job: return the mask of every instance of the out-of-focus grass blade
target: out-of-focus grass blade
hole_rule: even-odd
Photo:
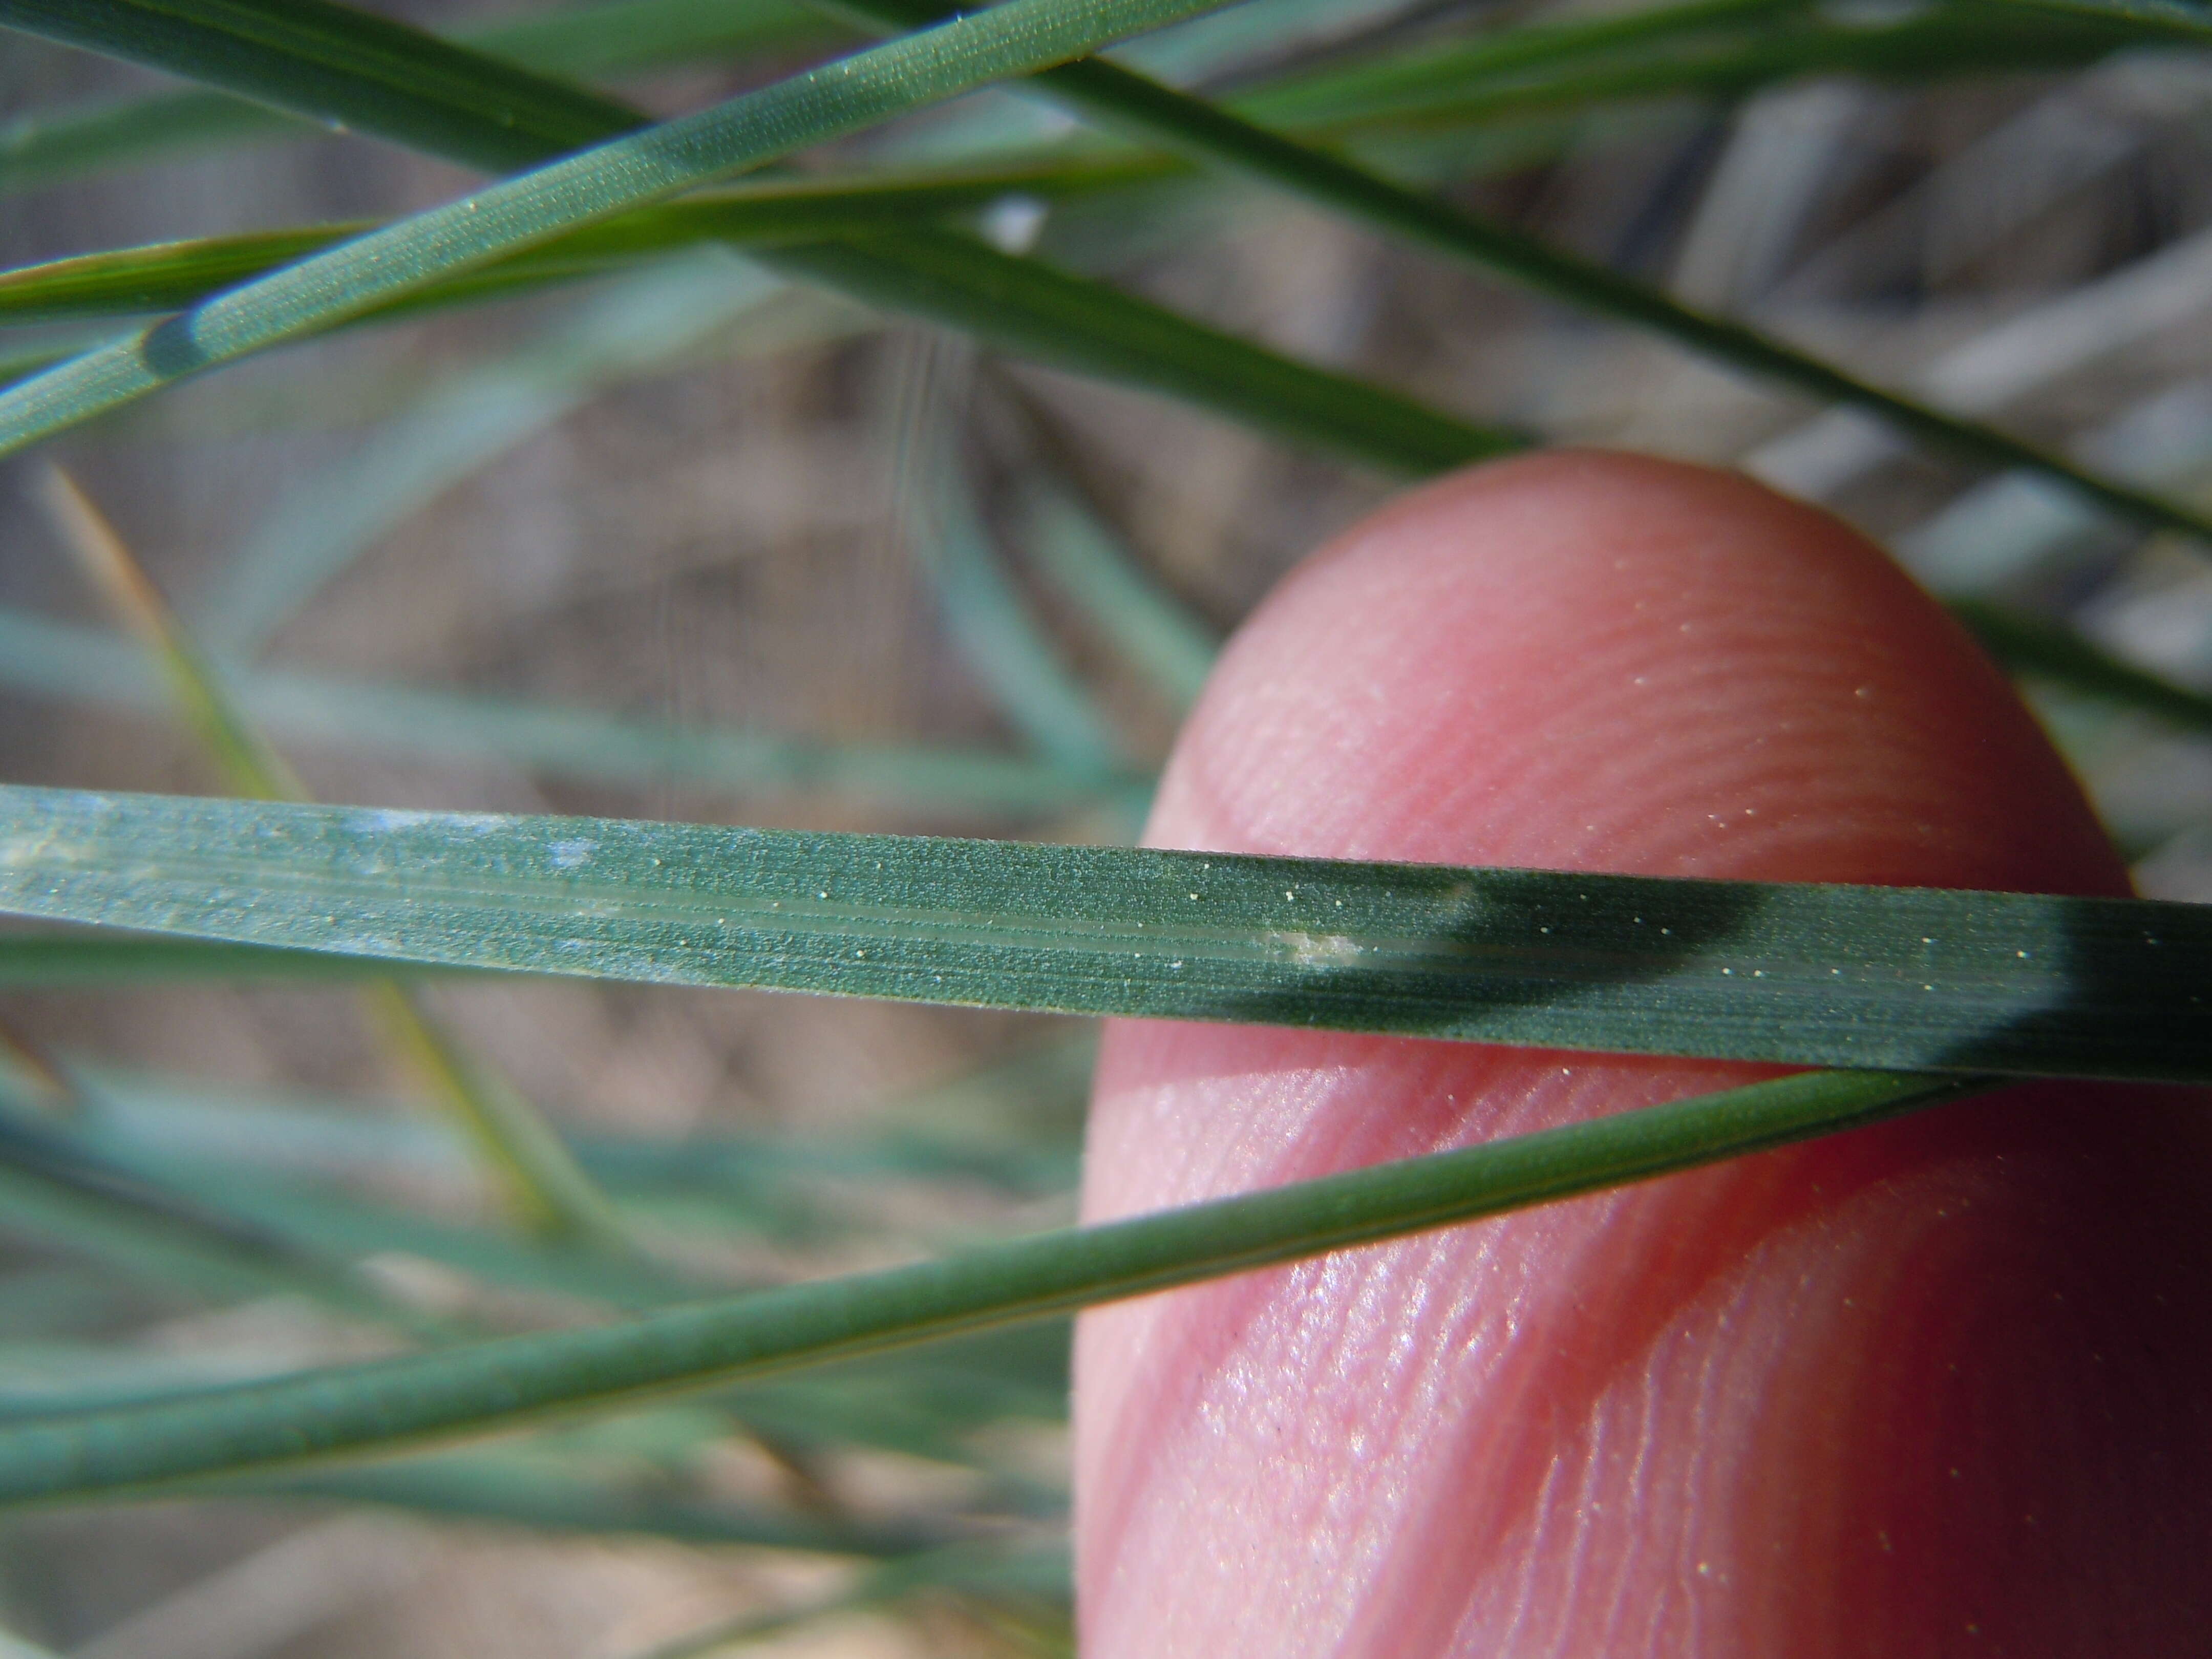
[[[616,269],[660,248],[713,239],[752,245],[756,259],[803,280],[824,283],[893,314],[918,315],[1026,356],[1091,376],[1183,399],[1260,429],[1393,471],[1419,474],[1508,451],[1522,443],[1520,434],[1475,426],[1351,376],[1311,367],[1035,259],[1011,258],[963,234],[921,228],[892,234],[874,228],[893,215],[922,216],[916,196],[933,206],[983,199],[984,190],[968,183],[878,196],[855,191],[819,193],[824,201],[765,196],[761,202],[680,204],[605,226],[414,295],[403,310],[517,291]],[[0,310],[120,304],[134,309],[176,274],[160,249],[142,267],[129,252],[0,275]],[[832,243],[804,240],[825,229],[861,234]],[[204,251],[218,266],[233,259],[233,251],[213,246]],[[199,257],[190,244],[176,256],[186,273]],[[1011,183],[994,179],[987,195],[1001,195]],[[725,238],[721,222],[726,213],[739,228]],[[755,245],[756,219],[772,226]],[[258,256],[247,247],[234,252],[240,262]]]
[[[0,453],[9,453],[205,369],[319,331],[452,276],[542,243],[554,236],[1006,77],[1081,55],[1122,37],[1202,11],[1223,0],[1009,0],[1007,3],[872,49],[683,118],[619,138],[326,252],[225,295],[127,341],[89,354],[0,393]],[[135,0],[0,0],[0,21],[22,19],[157,63],[173,56],[287,102],[288,54],[234,52],[244,21],[293,14],[292,0],[230,0],[218,23],[231,25],[228,40],[177,41],[175,27],[141,33]],[[345,110],[368,112],[392,137],[415,131],[444,154],[481,153],[485,165],[501,165],[507,142],[496,121],[456,128],[453,107],[431,96],[417,107],[372,76]],[[297,8],[314,50],[356,43],[372,60],[380,42],[345,34],[350,13]],[[514,134],[532,112],[547,124],[532,136],[530,155],[543,155],[560,112],[552,89],[534,103],[517,94]],[[583,143],[635,119],[617,104]],[[441,79],[451,64],[430,52],[421,67]],[[176,7],[212,5],[215,0],[170,0]],[[317,77],[315,99],[330,91]],[[406,34],[410,53],[422,38]]]
[[[2078,635],[1982,601],[1953,600],[1948,606],[2000,663],[2016,673],[2050,680],[2102,700],[2150,714],[2189,730],[2212,732],[2212,696],[2180,686],[2115,658]]]
[[[1442,88],[1462,95],[1505,78],[1573,70],[1625,55],[1666,61],[1673,54],[1659,50],[1686,40],[1740,39],[1749,29],[1774,27],[1778,18],[1808,9],[1809,0],[1693,0],[1693,3],[1648,8],[1561,21],[1521,22],[1482,31],[1471,38],[1337,58],[1245,91],[1235,100],[1238,112],[1257,120],[1303,124],[1340,122],[1349,112],[1392,108],[1409,94]]]
[[[1678,96],[1734,97],[1801,77],[1838,74],[1893,83],[2081,68],[2143,40],[2142,32],[2122,18],[2028,17],[1974,1],[1941,5],[1885,21],[1845,20],[1792,3],[1760,4],[1682,7],[1585,21],[1533,25],[1352,64],[1331,65],[1238,98],[1237,111],[1255,121],[1344,135],[1377,127],[1454,125],[1541,109],[1585,108],[1607,101]]]
[[[884,1564],[838,1590],[792,1607],[750,1613],[719,1622],[653,1648],[635,1659],[697,1659],[734,1651],[837,1614],[893,1604],[920,1591],[963,1593],[993,1599],[1011,1594],[1068,1603],[1073,1598],[1073,1563],[1064,1545],[1011,1553],[1002,1547],[969,1543]]]
[[[58,1132],[9,1116],[0,1116],[0,1226],[43,1243],[60,1243],[139,1279],[181,1288],[194,1295],[225,1300],[275,1294],[303,1297],[346,1315],[421,1332],[427,1325],[350,1274],[340,1259],[319,1257],[283,1236],[188,1198],[137,1170],[120,1167],[80,1147]]]
[[[1149,794],[1150,779],[1133,773],[1101,778],[1012,756],[935,747],[844,744],[617,716],[586,708],[224,665],[227,684],[254,722],[286,739],[362,748],[432,762],[495,760],[553,776],[639,787],[676,781],[746,797],[799,793],[870,800],[914,812],[1030,817],[1105,808],[1121,813]],[[160,683],[139,650],[109,635],[0,608],[0,681],[21,691],[160,714],[167,708]],[[11,971],[9,940],[0,935],[0,981]]]
[[[1988,426],[1877,387],[1753,328],[1685,306],[1658,289],[1366,171],[1360,167],[1095,58],[1061,64],[1034,76],[1036,84],[1080,111],[1200,161],[1231,167],[1378,229],[1508,277],[1578,307],[1647,329],[1728,364],[1821,398],[1869,411],[1927,442],[1982,465],[2019,469],[2057,479],[2132,520],[2179,530],[2212,543],[2212,522],[2184,506],[2081,467]],[[887,28],[908,27],[942,13],[937,0],[836,0],[837,9]]]
[[[2040,13],[2057,17],[2094,21],[2122,20],[2149,40],[2167,40],[2198,46],[2212,46],[2212,15],[2203,7],[2179,0],[1988,0],[2002,9],[2031,14]]]
[[[1121,768],[1118,745],[1094,698],[1069,668],[1016,588],[972,498],[956,447],[946,437],[958,418],[932,385],[920,384],[901,400],[896,493],[909,553],[936,588],[941,616],[957,650],[1006,717],[1038,753],[1071,770],[1109,775]]]
[[[1921,890],[1701,881],[764,830],[599,819],[504,817],[70,792],[0,787],[0,908],[25,915],[415,961],[690,984],[750,986],[957,1004],[1361,1030],[1542,1046],[1875,1067],[2212,1081],[2212,909],[2183,904]]]
[[[711,241],[767,245],[885,230],[984,205],[1012,194],[1049,199],[1147,181],[1163,176],[1170,165],[1143,160],[1038,164],[906,175],[757,181],[693,199],[644,209],[558,237],[518,256],[424,289],[379,315],[410,314],[440,304],[524,293],[546,284],[620,270],[657,253]],[[174,311],[378,228],[376,222],[356,222],[112,250],[0,272],[0,324]]]
[[[303,603],[378,539],[450,489],[578,408],[609,384],[660,368],[777,297],[784,285],[724,249],[709,246],[622,278],[517,354],[450,376],[337,466],[294,483],[264,516],[202,606],[202,635],[216,651],[250,660]]]
[[[165,1487],[205,1476],[277,1472],[312,1459],[402,1449],[427,1442],[904,1345],[1128,1297],[1496,1214],[1881,1121],[1983,1086],[1881,1073],[1815,1073],[1103,1226],[1053,1233],[902,1268],[760,1292],[607,1327],[513,1339],[0,1426],[0,1501],[46,1500]]]
[[[216,0],[0,0],[0,25],[195,80],[330,125],[380,133],[405,130],[427,149],[474,146],[489,166],[512,170],[544,159],[538,134],[567,134],[573,148],[599,138],[609,105],[597,95],[365,12],[314,0],[285,0],[278,6]],[[360,119],[365,103],[374,118]],[[506,131],[504,145],[491,133]]]
[[[959,232],[917,230],[848,240],[760,250],[757,257],[774,269],[823,283],[890,311],[924,315],[1046,364],[1188,400],[1257,428],[1395,472],[1419,476],[1510,451],[1524,442],[1519,434],[1469,423],[1358,380],[1297,362],[1035,259],[1012,258]]]
[[[606,1243],[619,1243],[623,1236],[616,1215],[554,1132],[502,1075],[465,1051],[405,988],[385,981],[366,988],[367,1009],[428,1085],[435,1098],[466,1127],[525,1222],[539,1230]],[[134,555],[96,507],[58,467],[48,467],[41,495],[77,558],[160,666],[176,710],[234,787],[267,800],[302,801],[306,792],[287,763],[240,709]]]
[[[1206,625],[1140,569],[1110,530],[1062,489],[1038,485],[1024,504],[1025,545],[1040,571],[1081,609],[1085,617],[1110,643],[1144,672],[1149,682],[1174,708],[1185,711],[1195,702],[1218,654],[1219,641]]]
[[[444,1518],[505,1523],[542,1532],[647,1536],[694,1545],[748,1547],[873,1558],[902,1558],[945,1547],[943,1528],[866,1523],[639,1489],[635,1485],[581,1479],[536,1459],[478,1453],[369,1469],[333,1471],[281,1480],[243,1481],[208,1489],[209,1493],[370,1504]]]
[[[464,20],[453,29],[454,39],[538,74],[591,79],[690,62],[815,49],[848,38],[817,13],[776,0],[611,0],[606,4],[564,6],[517,16]],[[198,89],[142,98],[33,109],[0,126],[0,192],[35,188],[102,168],[172,159],[193,149],[301,133],[299,119],[276,109],[216,92]]]

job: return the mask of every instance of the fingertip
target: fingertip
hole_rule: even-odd
[[[2094,1553],[2099,1571],[2172,1595],[2181,1556],[2121,1516],[2203,1519],[2172,1471],[2203,1468],[2187,1413],[2145,1365],[2084,1370],[2089,1349],[2121,1352],[2151,1305],[2126,1277],[2151,1238],[2203,1232],[2132,1204],[2142,1148],[2172,1127],[2171,1109],[2118,1103],[2085,1134],[2069,1097],[1954,1114],[1511,1218],[1085,1316],[1079,1335],[1078,1553],[1087,1652],[1756,1651],[1789,1626],[1856,1613],[1863,1641],[1827,1632],[1799,1650],[1881,1651],[1992,1595],[2013,1596],[2025,1620],[1996,1620],[2025,1651],[2104,1606],[2052,1589],[2047,1547],[1987,1533],[2027,1480],[2075,1493],[2047,1504],[2048,1537]],[[1413,493],[1299,566],[1237,634],[1176,746],[1147,840],[1194,848],[1739,878],[2124,893],[2127,877],[2074,781],[1999,672],[1903,572],[1844,525],[1736,476],[1645,459],[1564,452],[1474,469]],[[1120,1023],[1108,1028],[1094,1101],[1084,1209],[1102,1219],[1730,1085],[1750,1069],[1264,1030]],[[2124,1400],[2142,1419],[2017,1443],[2022,1404],[2109,1419]],[[1814,1559],[1838,1532],[1913,1540],[1917,1559]],[[2051,1314],[2050,1294],[2106,1304],[2084,1322]],[[1563,1559],[1602,1564],[1603,1595],[1560,1571]],[[2181,1434],[2160,1474],[2152,1437]],[[1871,1364],[1869,1343],[1911,1350]]]

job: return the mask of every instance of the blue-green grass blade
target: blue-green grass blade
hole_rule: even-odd
[[[344,459],[291,484],[247,537],[198,612],[202,636],[214,651],[250,660],[307,601],[380,538],[455,486],[621,381],[667,368],[681,356],[696,362],[710,339],[725,335],[784,293],[784,284],[723,248],[711,246],[632,271],[576,307],[520,350],[448,376]]]
[[[444,763],[495,761],[548,775],[604,785],[642,788],[677,782],[748,799],[794,795],[864,801],[921,814],[1029,819],[1102,809],[1122,814],[1149,795],[1150,779],[1134,773],[1102,778],[1010,755],[926,745],[843,744],[702,725],[687,725],[614,715],[585,708],[234,665],[222,661],[228,685],[245,712],[278,738]],[[0,682],[18,691],[159,714],[166,707],[161,681],[136,647],[109,634],[0,608]],[[0,937],[0,981],[10,973],[9,943]]]
[[[969,238],[920,229],[847,241],[775,247],[763,256],[782,271],[828,284],[892,312],[917,314],[1054,364],[1197,402],[1238,421],[1366,463],[1403,472],[1428,472],[1518,447],[1518,435],[1474,427],[1352,378],[1302,365],[1102,285],[1000,253]],[[799,197],[772,183],[731,202],[678,204],[626,233],[633,248],[657,235],[715,234],[712,215],[725,213],[734,240],[788,242],[811,214],[815,229],[866,230],[872,218],[947,206],[980,182],[918,183],[895,197],[862,189]],[[514,258],[412,290],[396,305],[404,308],[586,272],[624,240],[624,222],[599,224]],[[504,129],[479,151],[453,137],[452,123],[434,106],[414,119],[396,118],[389,88],[369,87],[349,111],[357,125],[388,122],[391,135],[445,146],[439,152],[476,162],[495,161],[514,136]],[[27,281],[33,294],[54,279],[94,282],[115,276],[113,271],[56,272]],[[619,131],[642,118],[609,102],[600,115],[605,132]],[[278,76],[283,63],[253,60],[261,78]],[[1078,185],[1100,181],[1097,167],[1078,170]],[[998,178],[991,188],[1027,188],[1017,179]],[[550,151],[564,141],[542,131],[538,142]]]
[[[1166,702],[1179,712],[1189,709],[1210,673],[1219,647],[1218,635],[1140,568],[1112,531],[1065,490],[1039,485],[1024,502],[1024,544],[1037,569],[1078,607],[1098,634],[1138,668]]]
[[[1013,581],[969,488],[957,447],[946,437],[959,418],[924,375],[899,410],[897,495],[908,554],[936,590],[939,611],[957,651],[1009,721],[1037,754],[1073,770],[1110,775],[1122,766],[1115,738],[1093,695],[1071,669]]]
[[[2086,68],[2119,50],[2144,43],[2142,31],[2121,18],[2024,16],[1977,0],[1960,0],[1883,21],[1842,19],[1790,1],[1746,4],[1697,5],[1584,21],[1534,25],[1320,69],[1244,94],[1235,104],[1252,121],[1339,136],[1403,125],[1442,128],[1543,109],[1586,109],[1613,101],[1687,96],[1726,100],[1808,76],[1846,75],[1891,85]]]
[[[344,1315],[422,1333],[432,1325],[379,1294],[340,1258],[306,1248],[296,1239],[195,1195],[180,1192],[158,1175],[120,1164],[79,1145],[65,1131],[0,1115],[0,1229],[76,1251],[135,1279],[221,1301],[277,1295],[301,1297]]]
[[[1489,1216],[1871,1123],[1975,1090],[1976,1082],[1871,1073],[1799,1075],[1736,1091],[1111,1224],[1041,1236],[906,1267],[759,1292],[605,1327],[502,1340],[0,1426],[0,1501],[21,1502],[158,1490],[206,1476],[277,1473],[313,1460],[381,1452],[724,1382],[1088,1306]]]
[[[1175,165],[1146,159],[1100,160],[889,174],[748,181],[708,195],[628,213],[555,239],[521,254],[428,288],[373,316],[412,315],[430,307],[489,296],[523,295],[548,284],[621,270],[657,254],[712,241],[763,246],[881,231],[983,207],[1012,193],[1051,200],[1149,182],[1167,176]],[[380,228],[374,221],[292,228],[104,251],[0,272],[0,325],[173,312]]]
[[[946,1529],[921,1525],[870,1523],[653,1490],[632,1483],[582,1478],[539,1459],[478,1453],[405,1462],[380,1468],[328,1471],[284,1480],[233,1482],[201,1490],[203,1494],[367,1504],[429,1517],[501,1524],[542,1533],[654,1538],[692,1546],[764,1548],[876,1559],[911,1557],[945,1547]]]
[[[0,787],[0,908],[27,915],[416,962],[684,984],[766,988],[957,1005],[1296,1025],[1542,1046],[1877,1068],[2212,1081],[2212,908],[2185,904],[1925,890],[1707,881],[1279,859],[1123,848],[759,830],[602,819],[513,817],[70,792]]]
[[[2177,684],[2119,659],[2074,632],[1983,601],[1961,599],[1950,601],[1949,607],[1998,661],[2015,675],[2051,681],[2106,702],[2148,714],[2185,730],[2212,733],[2212,695]]]
[[[1231,168],[1383,232],[1502,276],[1582,309],[1642,327],[1733,367],[1826,401],[1865,410],[1922,441],[1980,466],[2019,469],[2055,479],[2132,521],[2172,529],[2212,542],[2212,522],[2189,507],[2076,465],[1999,430],[1881,388],[1750,326],[1684,305],[1653,287],[1389,179],[1352,162],[1100,59],[1088,58],[1036,74],[1035,84],[1081,112],[1203,162]],[[887,28],[906,27],[941,13],[936,0],[837,0],[837,9]]]
[[[1070,275],[1040,259],[1010,257],[961,232],[920,228],[837,241],[756,250],[760,261],[793,277],[818,282],[890,312],[922,316],[1048,366],[1179,398],[1274,436],[1400,475],[1419,477],[1522,447],[1523,434],[1468,422],[1358,379],[1280,356],[1099,283]]]
[[[1988,0],[1988,3],[2024,14],[2039,14],[2066,19],[2124,21],[2152,40],[2168,40],[2202,47],[2212,45],[2212,11],[2186,0]]]
[[[1009,3],[890,42],[699,112],[607,143],[285,268],[113,346],[93,352],[0,393],[0,453],[9,453],[200,372],[334,325],[449,276],[534,246],[562,234],[993,82],[1083,54],[1124,36],[1206,9],[1221,0],[1009,0]],[[122,0],[36,8],[42,25],[135,11]],[[434,134],[453,127],[446,111],[431,100],[422,118]],[[415,118],[404,110],[392,117],[397,127]]]
[[[812,11],[777,0],[611,0],[606,4],[563,6],[516,16],[463,19],[453,30],[453,39],[541,75],[589,80],[686,64],[811,51],[849,39],[848,34]],[[194,151],[302,134],[314,130],[285,111],[218,92],[197,88],[144,97],[33,108],[0,126],[0,193],[38,188],[97,171],[152,161],[167,161]]]

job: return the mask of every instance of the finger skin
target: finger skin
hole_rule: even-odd
[[[2181,1654],[2212,1651],[2212,1368],[2207,1342],[2204,1101],[2192,1095],[2067,1085],[2016,1090],[1898,1123],[1559,1206],[1088,1313],[1079,1324],[1075,1407],[1079,1626],[1090,1656]],[[2069,775],[1996,672],[1881,553],[1840,524],[1732,476],[1651,460],[1570,452],[1472,470],[1408,496],[1297,569],[1233,641],[1172,757],[1147,837],[1165,847],[1725,877],[2125,893],[2125,876]],[[1539,1128],[1771,1075],[1753,1067],[1243,1028],[1121,1021],[1107,1030],[1090,1129],[1084,1212],[1099,1220]]]

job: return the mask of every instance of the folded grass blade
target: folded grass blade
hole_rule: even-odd
[[[681,984],[758,987],[951,1004],[1364,1030],[1486,1042],[1866,1067],[2212,1081],[2212,908],[2173,903],[1918,890],[1694,881],[904,837],[811,834],[611,820],[407,812],[0,787],[0,911],[434,964],[497,968]]]
[[[605,1327],[507,1340],[0,1426],[0,1503],[153,1490],[210,1475],[276,1473],[316,1459],[404,1449],[428,1443],[985,1328],[1468,1221],[1881,1121],[1985,1085],[1879,1073],[1815,1073],[1099,1227],[1053,1233],[898,1269],[759,1292]]]

